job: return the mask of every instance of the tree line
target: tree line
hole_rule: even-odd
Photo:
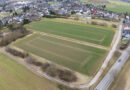
[[[0,46],[6,46],[12,42],[27,35],[31,32],[25,29],[27,28],[25,28],[21,25],[9,25],[9,30],[5,31],[1,33],[0,34]]]

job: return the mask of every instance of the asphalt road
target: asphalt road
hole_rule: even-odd
[[[97,86],[95,89],[96,90],[107,90],[111,84],[114,80],[115,77],[117,76],[121,69],[124,65],[125,63],[128,59],[130,55],[130,45],[122,54],[118,59],[116,62],[108,72]]]

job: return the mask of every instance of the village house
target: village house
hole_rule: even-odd
[[[55,13],[57,15],[70,16],[71,14],[75,14],[80,16],[84,18],[96,18],[106,20],[120,20],[120,16],[122,15],[113,12],[109,12],[104,10],[104,5],[95,5],[82,3],[81,1],[77,0],[47,0],[45,1],[41,0],[38,0],[34,1],[22,1],[12,2],[7,4],[4,9],[0,10],[0,12],[11,13],[15,12],[19,12],[18,15],[9,16],[7,17],[3,17],[1,20],[4,25],[8,23],[9,24],[13,22],[20,23],[22,23],[25,18],[30,19],[28,20],[32,21],[36,19],[40,19],[41,17],[48,16]],[[27,12],[22,9],[26,7],[30,8],[29,9]],[[50,1],[55,3],[49,3]],[[128,16],[127,18],[129,18]],[[15,7],[12,7],[13,6]]]

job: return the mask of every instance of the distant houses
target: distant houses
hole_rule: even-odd
[[[105,6],[106,5],[95,5],[82,3],[80,0],[37,0],[33,1],[29,0],[31,1],[19,1],[6,3],[2,9],[0,9],[0,14],[3,13],[9,13],[12,15],[6,16],[1,18],[1,20],[4,26],[8,24],[10,24],[14,22],[17,23],[22,23],[24,19],[28,19],[30,21],[40,20],[41,17],[52,17],[53,15],[57,17],[64,16],[64,17],[68,17],[72,15],[72,14],[76,14],[76,16],[78,16],[89,19],[94,19],[96,18],[105,20],[114,21],[120,21],[122,14],[120,14],[104,10]],[[126,30],[124,34],[127,32]],[[129,18],[129,16],[126,17]],[[129,35],[126,36],[129,37]]]
[[[128,22],[127,20],[124,26],[123,34],[123,38],[130,39],[130,19]]]
[[[112,12],[106,11],[104,10],[105,6],[106,5],[98,5],[86,4],[79,1],[81,0],[47,0],[45,1],[41,0],[38,0],[34,1],[23,1],[11,2],[5,5],[3,9],[1,11],[0,9],[0,13],[4,12],[7,13],[7,12],[11,13],[15,12],[19,12],[19,14],[18,15],[14,15],[12,19],[12,17],[5,17],[7,18],[2,20],[4,23],[5,25],[5,21],[6,22],[10,23],[13,20],[14,21],[18,23],[22,22],[23,20],[23,18],[28,18],[32,21],[33,20],[33,16],[42,17],[48,15],[54,14],[56,15],[69,16],[73,14],[79,15],[80,16],[84,18],[97,18],[107,20],[114,20],[119,21],[120,19],[121,14],[119,14]],[[48,3],[51,1],[53,3]]]
[[[124,25],[124,29],[122,33],[122,40],[120,46],[121,49],[124,49],[129,45],[130,41],[130,18],[127,18],[125,24]]]

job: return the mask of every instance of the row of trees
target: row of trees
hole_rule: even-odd
[[[21,25],[10,25],[9,28],[9,30],[5,32],[1,33],[0,42],[0,46],[5,46],[18,39],[19,38],[21,38],[29,34],[29,31],[25,30],[27,29],[25,28]],[[7,35],[4,35],[5,34]]]
[[[108,27],[109,25],[108,24],[103,22],[101,23],[100,23],[96,21],[92,21],[90,22],[86,22],[89,24],[102,26]],[[115,28],[119,27],[115,24],[112,24],[111,27]],[[78,21],[79,20],[79,16],[77,16],[73,19],[76,20]]]
[[[72,71],[60,69],[54,64],[50,63],[42,63],[33,58],[34,57],[29,56],[27,57],[25,58],[27,59],[25,59],[27,63],[37,66],[41,67],[41,70],[47,74],[48,75],[52,77],[59,78],[59,79],[64,81],[67,82],[74,82],[78,79],[77,78],[72,72]]]
[[[65,81],[66,82],[74,82],[78,79],[77,78],[71,71],[67,70],[59,69],[56,65],[48,63],[44,63],[41,68],[43,72],[46,72],[49,76],[53,77],[57,77],[61,80]]]
[[[104,23],[95,22],[97,21],[92,21],[90,24],[94,25],[98,25],[108,27],[108,24],[103,22]],[[119,27],[115,24],[112,24],[111,27],[115,28]]]
[[[6,47],[6,51],[15,56],[17,56],[23,58],[27,57],[29,54],[28,53],[19,51],[10,47]]]

